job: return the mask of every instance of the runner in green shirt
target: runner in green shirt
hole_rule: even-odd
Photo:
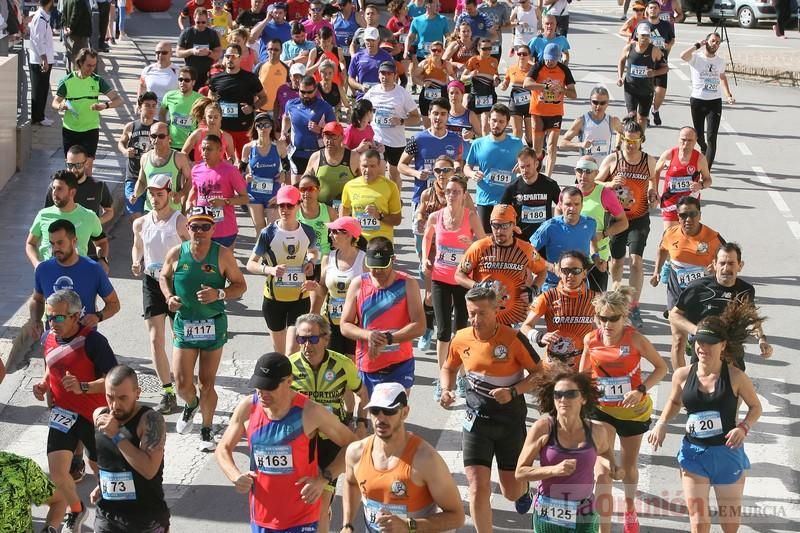
[[[108,258],[108,240],[105,236],[100,220],[94,212],[75,203],[75,195],[78,187],[77,179],[73,173],[67,170],[60,170],[53,175],[51,188],[54,205],[43,209],[38,212],[30,229],[26,244],[26,253],[34,268],[41,262],[51,257],[51,250],[49,240],[49,225],[59,219],[69,220],[75,226],[78,245],[78,254],[87,256],[90,237],[94,239],[98,259]]]
[[[193,105],[203,95],[193,90],[194,81],[196,77],[194,71],[191,67],[183,67],[178,72],[178,79],[179,89],[168,91],[162,99],[159,117],[160,121],[168,123],[171,140],[171,148],[180,151],[189,135],[198,126],[192,116],[191,109]]]
[[[29,533],[33,531],[31,505],[49,505],[45,528],[42,533],[56,532],[61,524],[66,504],[51,481],[42,469],[31,459],[4,451],[0,451],[0,510],[0,533]]]

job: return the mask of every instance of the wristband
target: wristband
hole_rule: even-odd
[[[514,399],[518,397],[519,395],[518,391],[516,390],[515,386],[511,386],[510,388],[511,398]]]
[[[696,42],[694,46],[695,46],[695,49],[699,50],[701,48],[701,44],[698,42]]]
[[[389,345],[393,344],[393,337],[392,333],[387,331],[387,332],[384,333],[387,339],[387,345]]]
[[[115,435],[111,439],[113,443],[115,446],[119,446],[119,443],[127,437],[120,431]]]
[[[745,423],[747,422],[742,421],[736,426],[739,428],[743,429],[745,433],[745,437],[746,436],[749,434],[750,428],[749,424]]]
[[[548,345],[544,343],[543,344],[542,339],[545,333],[543,331],[539,331],[536,336],[536,340],[535,341],[538,346],[543,348],[547,346]]]
[[[348,529],[351,531],[355,531],[354,526],[350,523],[344,523],[341,529]]]

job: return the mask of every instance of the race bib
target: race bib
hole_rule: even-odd
[[[128,471],[122,472],[110,472],[103,470],[99,470],[100,483],[100,487],[103,499],[109,501],[136,500],[136,491],[132,472]]]
[[[75,423],[78,417],[77,413],[57,407],[53,407],[50,412],[49,425],[50,428],[55,429],[64,433],[67,433]]]
[[[693,181],[691,176],[686,176],[682,177],[671,177],[669,187],[669,191],[672,193],[680,193],[689,192],[691,185]]]
[[[330,297],[328,303],[328,315],[331,320],[340,320],[342,315],[343,307],[345,302],[345,298],[335,297]]]
[[[661,12],[659,15],[659,19],[663,21],[671,22],[672,20],[672,13],[670,12]]]
[[[521,208],[521,221],[524,223],[539,223],[545,221],[546,217],[546,206],[526,206],[522,205]]]
[[[702,267],[682,267],[674,269],[679,287],[684,288],[691,282],[697,279],[704,277],[705,273],[705,269]]]
[[[718,411],[703,411],[689,414],[686,424],[686,432],[691,436],[697,438],[707,438],[721,435],[723,431],[721,416]]]
[[[145,269],[145,274],[151,277],[158,279],[160,276],[160,272],[162,267],[162,263],[152,263],[147,265]]]
[[[266,194],[271,194],[273,190],[274,186],[274,180],[267,178],[254,178],[254,179],[251,183],[251,187],[253,192],[261,193]]]
[[[718,91],[719,83],[719,78],[703,78],[703,91],[708,92],[715,93]]]
[[[380,351],[382,353],[397,352],[400,348],[400,344],[397,342],[391,344],[387,344],[382,347]],[[388,332],[393,333],[397,330],[395,329],[389,329]]]
[[[424,99],[431,101],[442,97],[442,91],[440,87],[426,87],[423,92]]]
[[[367,231],[376,231],[380,229],[380,221],[375,217],[370,216],[365,213],[358,213],[357,218],[361,226],[362,230]]]
[[[592,140],[592,144],[589,151],[593,153],[606,155],[611,152],[609,152],[609,145],[608,141],[604,139],[598,140]]]
[[[500,43],[496,42],[492,44],[492,47],[490,53],[492,55],[496,55],[500,54]]]
[[[620,402],[624,399],[625,394],[631,392],[631,383],[630,376],[625,376],[621,377],[599,377],[598,380],[602,395],[599,401],[607,403]]]
[[[561,103],[561,98],[557,92],[551,88],[545,88],[541,93],[541,97],[540,101],[544,103]],[[548,85],[548,87],[552,87],[552,85]]]
[[[223,102],[219,102],[222,113],[222,118],[238,118],[239,112],[239,103]]]
[[[338,213],[340,207],[342,203],[341,199],[333,199],[331,202],[331,207]]]
[[[408,34],[402,33],[404,34],[400,34],[398,40],[400,44],[405,44],[407,40],[408,36]]]
[[[465,415],[462,423],[462,427],[464,431],[471,432],[477,417],[476,413],[468,407],[465,411]]]
[[[184,321],[183,326],[183,335],[185,341],[212,341],[216,339],[215,320],[213,319],[205,319],[207,320]]]
[[[287,445],[285,446],[271,446],[253,445],[253,456],[256,467],[258,471],[265,474],[282,475],[290,474],[294,472],[293,463],[292,447]]]
[[[493,104],[493,100],[491,95],[476,95],[474,100],[476,108],[490,108]]]
[[[489,173],[489,181],[493,183],[499,184],[506,185],[510,184],[512,180],[512,175],[510,171],[503,170],[497,169],[491,169]]]
[[[383,110],[379,110],[375,113],[373,121],[377,127],[384,128],[393,127],[392,120],[392,115],[387,111]]]
[[[407,519],[407,506],[400,504],[387,504],[364,498],[362,500],[364,511],[366,524],[368,531],[377,533],[381,530],[377,523],[378,517],[383,510],[384,514],[389,513],[396,516],[404,521]]]
[[[630,76],[634,78],[647,78],[647,71],[648,67],[645,65],[630,65]]]
[[[173,124],[179,127],[193,127],[193,119],[188,116],[178,114],[174,114],[172,117]]]
[[[212,207],[211,209],[213,218],[215,223],[218,223],[224,220],[224,211],[222,207]]]
[[[464,250],[459,248],[440,246],[436,258],[435,263],[446,267],[457,267],[464,255]]]
[[[524,92],[516,92],[512,94],[512,101],[515,106],[521,106],[528,105],[530,102],[531,93],[528,91]]]
[[[665,48],[665,40],[663,37],[659,36],[652,36],[652,43],[655,47],[663,49]]]
[[[283,275],[276,278],[275,285],[276,287],[285,288],[300,288],[307,279],[302,267],[287,267]]]
[[[535,510],[540,520],[551,524],[573,530],[576,528],[578,504],[580,502],[575,502],[551,498],[539,494],[536,500]]]

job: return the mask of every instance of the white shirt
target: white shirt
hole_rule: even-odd
[[[513,42],[514,46],[521,45],[527,45],[538,33],[538,19],[536,9],[531,7],[527,12],[518,5],[513,9],[512,14],[516,13],[517,20],[517,24],[514,28],[514,38]]]
[[[543,11],[543,15],[565,16],[569,14],[569,4],[568,0],[558,0],[554,4],[545,7]]]
[[[35,12],[29,24],[30,39],[29,54],[29,62],[32,64],[41,64],[41,57],[45,56],[48,64],[52,66],[54,62],[54,57],[53,38],[49,15],[40,6]]]
[[[160,103],[167,91],[178,89],[178,69],[172,64],[165,68],[160,67],[158,63],[154,63],[146,66],[142,71],[141,78],[143,80],[148,91],[154,92],[157,96]]]
[[[709,100],[721,99],[723,95],[720,79],[720,75],[725,72],[726,61],[720,56],[708,57],[703,50],[694,53],[688,62],[690,69],[692,89],[691,93],[691,97],[696,99]]]
[[[389,147],[406,147],[405,125],[394,126],[386,125],[391,117],[406,119],[411,112],[418,109],[418,106],[407,89],[398,84],[390,91],[386,91],[381,83],[367,90],[363,98],[372,102],[375,111],[372,124],[375,141]]]

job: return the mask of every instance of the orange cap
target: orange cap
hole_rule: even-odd
[[[517,217],[516,211],[513,206],[506,204],[496,204],[491,212],[490,221],[509,222],[516,223]]]

